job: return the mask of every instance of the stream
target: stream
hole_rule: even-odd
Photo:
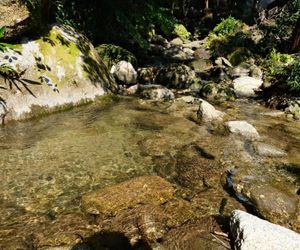
[[[8,242],[18,242],[32,234],[42,234],[50,229],[46,226],[62,214],[80,213],[80,197],[86,193],[127,180],[137,176],[150,175],[158,175],[194,194],[209,186],[217,192],[224,192],[220,181],[226,170],[237,168],[242,176],[258,179],[294,193],[299,192],[300,182],[300,121],[287,121],[284,116],[277,116],[275,111],[267,109],[255,102],[247,101],[237,101],[228,106],[219,109],[227,113],[231,120],[246,120],[254,126],[261,136],[263,142],[278,147],[286,152],[287,156],[282,158],[262,157],[253,151],[251,142],[237,136],[219,133],[206,124],[197,125],[188,116],[184,111],[194,106],[183,103],[179,105],[151,103],[134,98],[116,97],[111,100],[101,101],[67,111],[32,120],[10,124],[0,129],[0,167],[2,173],[0,183],[0,249],[7,249]],[[213,198],[209,192],[205,198],[208,204]],[[184,164],[186,170],[181,169]]]

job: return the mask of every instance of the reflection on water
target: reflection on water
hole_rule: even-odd
[[[181,179],[174,175],[174,163],[183,161],[186,167],[186,178],[191,178],[195,176],[192,164],[197,163],[198,168],[205,165],[202,171],[212,171],[212,175],[217,176],[215,170],[221,172],[226,168],[248,164],[247,159],[234,146],[239,140],[234,143],[228,136],[219,136],[210,134],[204,126],[199,126],[184,118],[176,117],[168,113],[167,109],[157,108],[139,104],[139,100],[128,98],[121,99],[105,103],[95,103],[91,105],[77,108],[73,110],[26,122],[10,125],[0,130],[0,167],[1,171],[0,192],[0,240],[6,237],[6,233],[12,236],[11,230],[23,226],[18,222],[27,220],[29,214],[32,224],[36,217],[40,219],[45,215],[51,218],[65,211],[72,212],[79,211],[80,201],[82,194],[98,188],[120,182],[136,176],[153,174],[157,173],[171,180]],[[296,122],[288,122],[283,119],[263,115],[267,110],[255,104],[238,103],[238,108],[225,111],[234,119],[245,119],[255,125],[265,141],[288,151],[288,157],[279,162],[287,165],[292,164],[299,167],[300,163],[300,125]],[[193,145],[196,141],[195,146],[181,150],[184,145]],[[190,181],[184,178],[183,183]]]

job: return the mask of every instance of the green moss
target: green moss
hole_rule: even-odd
[[[184,25],[180,24],[175,24],[174,31],[175,34],[182,39],[185,40],[189,39],[191,35],[190,31],[189,33],[188,31]]]
[[[251,53],[247,48],[241,47],[237,48],[228,56],[229,61],[233,64],[232,65],[236,66],[243,62],[247,61],[251,56]]]
[[[40,51],[44,57],[42,63],[45,65],[46,69],[41,69],[44,75],[45,75],[52,79],[53,82],[58,83],[59,81],[58,77],[51,68],[50,66],[59,65],[65,69],[66,78],[71,78],[74,76],[70,72],[74,72],[74,69],[76,69],[76,60],[80,55],[80,51],[77,45],[73,42],[66,39],[61,35],[59,31],[52,29],[48,35],[38,40],[37,42],[39,45]],[[63,82],[68,82],[65,78]],[[63,63],[60,65],[61,61]]]

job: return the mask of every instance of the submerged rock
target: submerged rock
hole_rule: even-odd
[[[262,184],[255,182],[251,183],[251,182],[243,187],[242,193],[252,202],[259,213],[265,218],[273,223],[275,223],[286,226],[292,225],[293,229],[295,224],[297,224],[298,216],[297,212],[299,204],[298,196],[263,183]]]
[[[150,84],[152,85],[144,85],[139,87],[139,92],[141,97],[153,100],[160,101],[166,101],[173,100],[175,97],[173,92],[167,88],[163,86],[159,85],[154,85]]]
[[[259,135],[257,131],[252,125],[245,121],[231,121],[227,122],[227,124],[228,127],[230,132],[234,134],[237,134],[250,139],[259,139],[260,136]]]
[[[276,225],[264,220],[258,218],[245,212],[238,210],[234,210],[231,216],[230,223],[230,227],[232,235],[234,239],[234,245],[235,249],[240,250],[249,250],[253,249],[268,250],[274,249],[279,250],[296,250],[300,249],[300,235],[290,230],[280,226]]]
[[[257,154],[261,156],[270,157],[283,157],[287,155],[287,153],[286,152],[282,150],[277,148],[277,147],[263,143],[257,143],[254,145],[254,149]]]
[[[137,73],[134,68],[130,62],[122,61],[119,62],[111,68],[110,73],[114,75],[118,81],[119,80],[122,83],[127,85],[131,85],[136,83],[137,81]]]
[[[163,179],[157,176],[145,176],[132,179],[128,181],[118,184],[114,186],[104,188],[89,194],[84,195],[82,198],[82,209],[86,212],[92,214],[97,214],[114,215],[124,209],[136,206],[140,204],[147,204],[158,205],[163,203],[172,198],[174,190],[171,184]]]
[[[69,105],[73,105],[92,100],[99,96],[103,95],[109,91],[118,89],[113,79],[90,42],[82,35],[76,32],[73,28],[66,26],[53,26],[47,35],[37,40],[31,41],[24,41],[17,50],[10,50],[0,53],[1,64],[5,64],[12,68],[19,77],[14,76],[19,80],[13,80],[15,84],[12,90],[1,91],[1,96],[6,102],[8,114],[6,115],[7,120],[18,120],[28,118],[41,113],[50,112],[56,109],[60,106]],[[0,83],[3,86],[7,85],[1,77]]]
[[[258,91],[261,86],[262,86],[263,82],[262,80],[247,76],[241,76],[233,81],[234,89],[237,96],[242,97],[255,97],[256,95],[256,93],[254,92]]]

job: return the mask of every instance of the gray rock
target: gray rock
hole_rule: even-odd
[[[138,69],[138,79],[139,83],[146,84],[153,84],[156,76],[159,69],[158,67],[143,67]]]
[[[287,155],[285,151],[282,150],[277,148],[277,147],[263,143],[262,143],[259,142],[254,145],[254,149],[257,154],[261,156],[270,157],[283,157]]]
[[[215,61],[215,64],[219,66],[224,66],[232,68],[233,67],[229,60],[225,59],[227,58],[222,57],[218,57]]]
[[[198,49],[202,47],[203,45],[203,41],[197,40],[198,41],[194,41],[183,44],[183,47],[195,50],[196,49]]]
[[[140,86],[139,92],[141,97],[158,101],[166,101],[173,100],[175,97],[173,92],[167,88],[163,86],[159,85],[154,85],[150,84],[152,85],[146,85]]]
[[[209,70],[213,67],[212,62],[208,59],[197,59],[199,60],[194,60],[188,65],[197,73],[201,73]]]
[[[286,186],[280,189],[277,187],[272,186],[272,183],[266,183],[258,180],[253,182],[245,183],[242,189],[242,193],[254,204],[257,211],[266,219],[271,222],[292,228],[296,228],[294,229],[297,230],[297,222],[299,214],[297,211],[300,204],[300,202],[296,194],[287,190],[290,188]]]
[[[230,73],[230,75],[234,78],[245,76],[249,76],[250,72],[250,69],[249,69],[239,66],[235,67],[234,67]]]
[[[214,106],[207,102],[208,101],[201,100],[201,101],[198,112],[198,117],[202,119],[203,121],[208,122],[215,120],[222,120],[225,114],[222,112],[215,109]]]
[[[263,82],[262,80],[247,76],[243,76],[234,80],[233,83],[234,89],[237,96],[242,97],[252,97],[256,96],[255,90],[256,91],[258,91],[261,86],[262,86]]]
[[[176,101],[182,101],[189,104],[192,104],[198,99],[192,96],[182,96],[184,97],[177,98]]]
[[[230,227],[232,235],[234,239],[234,248],[237,250],[253,250],[257,249],[264,250],[300,250],[300,235],[295,232],[280,226],[258,218],[245,212],[238,210],[234,210],[231,216],[230,223]]]
[[[237,134],[250,139],[259,139],[260,136],[259,135],[257,131],[252,125],[245,121],[230,121],[226,123],[228,127],[230,132],[234,134]]]
[[[0,64],[6,64],[21,74],[23,79],[27,79],[37,84],[28,84],[27,88],[17,82],[19,89],[14,85],[12,91],[2,91],[1,96],[6,102],[7,113],[6,120],[17,120],[26,119],[44,112],[51,112],[60,107],[67,105],[75,105],[82,102],[91,101],[111,90],[116,92],[117,86],[112,77],[94,48],[90,42],[79,33],[71,27],[59,25],[51,26],[49,32],[45,35],[49,39],[23,40],[18,49],[21,53],[17,53],[13,50],[8,50],[0,53]],[[4,79],[0,79],[0,85],[5,86]]]
[[[194,53],[192,50],[185,48],[180,47],[182,46],[171,46],[170,48],[166,49],[163,53],[164,58],[165,58],[173,62],[181,62],[185,61],[194,59],[193,54]]]
[[[206,49],[202,48],[198,49],[194,52],[194,55],[195,59],[210,59],[212,56],[210,51]]]
[[[185,88],[189,87],[192,82],[194,81],[196,76],[194,71],[189,67],[185,65],[179,64],[171,64],[161,69],[158,73],[156,77],[156,83],[165,86],[172,88]]]
[[[171,41],[170,42],[171,45],[177,45],[178,46],[183,45],[183,43],[182,39],[178,37],[179,38],[176,38]]]
[[[300,118],[300,100],[294,100],[289,102],[289,106],[285,109],[285,113],[292,116],[294,119],[299,120]]]
[[[110,73],[113,74],[115,78],[116,78],[123,83],[127,85],[135,84],[137,81],[137,73],[131,63],[125,61],[121,61],[112,67]]]
[[[128,96],[132,95],[136,95],[138,93],[140,86],[139,84],[135,84],[137,85],[130,86],[130,87],[123,90],[123,94],[126,95],[130,95]]]

